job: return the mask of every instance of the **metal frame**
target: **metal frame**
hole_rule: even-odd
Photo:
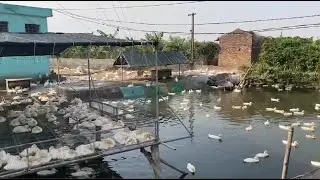
[[[155,136],[154,140],[148,141],[127,146],[116,146],[107,150],[101,151],[94,151],[95,153],[91,155],[83,157],[78,157],[68,160],[62,160],[50,161],[49,163],[40,165],[38,166],[25,168],[20,170],[16,170],[0,172],[0,178],[6,178],[19,176],[27,174],[35,173],[35,172],[56,167],[64,166],[65,165],[78,162],[101,157],[120,153],[151,146],[151,150],[152,158],[155,163],[154,169],[160,169],[160,161],[164,161],[160,159],[159,152],[159,145],[161,144],[170,149],[175,150],[175,148],[170,146],[165,143],[169,142],[176,141],[192,137],[188,129],[184,126],[188,130],[189,135],[184,137],[171,139],[165,141],[161,141],[159,135],[159,94],[158,69],[157,52],[156,50],[157,46],[152,44],[155,53],[156,63],[155,71],[156,70],[156,109],[156,117],[155,121],[148,124],[154,123]],[[110,132],[113,130],[125,128],[127,127],[125,125],[124,127],[107,130],[97,130],[85,133],[75,134],[77,135],[71,135],[68,137],[60,137],[49,139],[33,142],[0,148],[4,150],[7,149],[18,148],[34,144],[39,144],[43,143],[56,141],[60,141],[65,138],[78,137],[87,134],[100,134],[104,132]],[[87,46],[87,57],[89,92],[89,107],[96,108],[92,106],[92,102],[98,103],[99,108],[102,115],[104,116],[103,105],[101,109],[99,104],[106,105],[113,108],[113,113],[117,118],[118,114],[118,108],[92,99],[92,95],[91,90],[95,90],[94,83],[92,79],[90,69],[89,46]],[[172,168],[177,170],[178,169],[173,166],[165,162],[166,165]],[[156,174],[156,178],[160,178],[159,170]],[[123,110],[126,114],[131,113],[123,109]],[[58,71],[58,78],[60,75],[60,71]],[[184,125],[180,119],[178,118],[180,122]],[[59,59],[58,61],[58,67],[59,65]],[[27,151],[28,156],[29,158],[29,154]],[[139,125],[144,125],[143,123]],[[138,111],[134,112],[137,113]]]

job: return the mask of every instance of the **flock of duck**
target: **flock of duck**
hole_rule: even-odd
[[[117,146],[130,145],[152,140],[154,136],[149,132],[144,132],[140,129],[131,131],[126,127],[122,120],[115,121],[105,116],[101,116],[99,112],[89,108],[87,103],[83,103],[78,97],[69,102],[65,96],[59,96],[57,92],[51,88],[45,92],[36,92],[26,96],[22,93],[21,88],[17,87],[14,92],[16,95],[10,101],[3,98],[0,102],[0,123],[9,122],[10,126],[13,127],[12,132],[21,134],[30,132],[34,134],[42,133],[43,129],[39,124],[51,123],[58,126],[63,121],[71,126],[73,130],[77,130],[86,129],[94,131],[96,126],[100,126],[102,130],[114,135],[107,137],[89,144],[83,144],[73,148],[68,146],[56,147],[52,146],[47,149],[40,149],[36,143],[15,155],[9,153],[4,150],[0,150],[0,166],[5,170],[17,170],[24,169],[28,167],[44,165],[54,160],[66,160],[81,156],[89,155],[95,153],[95,150],[106,150],[110,148],[117,148]],[[52,169],[38,172],[39,175],[55,173],[56,169]],[[56,85],[47,81],[45,87],[51,87]],[[20,110],[11,110],[15,106],[19,106]],[[80,169],[78,175],[85,172],[90,172]],[[77,176],[77,172],[73,175]]]
[[[308,132],[311,132],[311,134],[307,134],[306,133],[305,138],[310,139],[316,139],[316,137],[314,133],[317,127],[315,123],[313,122],[305,122],[303,123],[299,121],[293,123],[285,125],[284,124],[280,124],[278,125],[280,129],[288,131],[291,127],[301,127],[301,130]],[[278,109],[275,107],[271,108],[269,107],[265,109],[265,111],[270,112],[275,112],[273,113],[281,114],[286,117],[293,116],[303,116],[304,114],[304,110],[300,110],[299,108],[292,108],[287,111]],[[269,157],[268,151],[266,150],[262,153],[258,153],[252,158],[247,158],[243,159],[243,162],[248,163],[257,163],[259,162],[261,158],[265,158]],[[233,104],[232,109],[244,110],[253,105],[253,103],[251,102],[245,102],[241,105],[236,106],[234,105]],[[222,135],[220,134],[217,135],[209,134],[208,135],[209,138],[218,140],[222,143]],[[194,174],[195,172],[195,168],[192,164],[188,163],[187,168],[190,172]],[[297,148],[299,144],[298,141],[294,140],[293,141],[290,146]],[[311,164],[314,166],[320,167],[320,162],[315,161],[311,161]],[[291,91],[293,86],[292,85],[288,85],[283,88],[287,91]],[[280,98],[271,98],[270,101],[275,103],[280,102]],[[244,129],[246,130],[244,131],[252,131],[254,126],[250,125]],[[320,104],[315,104],[314,108],[317,112],[320,111]],[[284,90],[278,86],[280,85],[273,85],[271,86],[275,88],[279,91],[283,91]],[[220,106],[215,105],[213,108],[216,110],[221,110]],[[270,124],[269,120],[266,121],[262,123],[266,126],[270,125]],[[287,140],[282,140],[282,144],[286,145],[288,144]],[[241,90],[239,89],[235,89],[234,92],[241,92]],[[221,100],[221,97],[217,100],[218,104]],[[267,87],[269,85],[263,85],[263,87]],[[318,113],[317,118],[320,118],[320,116]],[[184,105],[184,102],[182,102],[181,105]],[[200,106],[202,106],[202,103],[200,103]],[[208,117],[208,115],[205,116]]]

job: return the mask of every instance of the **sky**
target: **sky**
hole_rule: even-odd
[[[48,24],[49,32],[90,33],[94,32],[96,35],[98,29],[112,35],[115,31],[117,26],[127,27],[141,30],[162,31],[170,32],[174,31],[190,33],[191,25],[191,16],[187,15],[195,12],[195,23],[219,22],[250,20],[275,18],[301,16],[320,14],[320,1],[219,1],[212,1],[198,2],[189,4],[171,5],[154,7],[132,8],[113,8],[116,7],[171,3],[182,2],[184,1],[0,1],[2,3],[30,6],[47,8],[60,9],[64,11],[87,17],[107,20],[128,21],[152,23],[164,23],[173,24],[177,23],[188,24],[179,26],[175,25],[168,26],[160,25],[154,26],[103,21],[104,25],[72,18],[53,10],[53,17],[48,18]],[[219,32],[225,33],[230,32],[238,28],[245,30],[261,29],[295,25],[320,23],[320,16],[316,17],[290,20],[232,24],[218,24],[199,26],[195,26],[195,33],[206,32],[214,33]],[[284,36],[320,37],[320,27],[309,28],[290,30],[286,30],[281,33]],[[132,30],[120,29],[116,37],[123,38],[127,36],[136,39],[144,38],[145,32],[134,31]],[[211,34],[207,35],[195,34],[195,40],[200,41],[215,41],[219,35]],[[260,34],[266,36],[280,36],[281,31],[260,32]],[[185,38],[190,38],[190,34],[180,35]],[[63,10],[66,9],[91,9],[92,10]],[[169,38],[169,34],[165,34],[165,39]],[[96,8],[108,8],[106,9],[94,9]]]

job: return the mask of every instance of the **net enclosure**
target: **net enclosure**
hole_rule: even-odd
[[[26,56],[49,55],[58,55],[62,52],[68,48],[72,46],[117,46],[122,47],[126,46],[143,45],[152,45],[156,46],[157,43],[142,41],[130,41],[122,39],[111,38],[103,36],[99,36],[87,33],[38,33],[34,34],[26,33],[17,33],[5,32],[0,34],[0,57],[13,56]]]
[[[182,52],[178,51],[179,52],[167,51],[157,51],[157,55],[155,55],[155,53],[148,52],[131,51],[127,51],[120,53],[120,54],[114,63],[114,66],[119,67],[121,66],[133,68],[143,68],[152,67],[156,66],[156,58],[158,62],[158,66],[174,65],[179,64],[187,64],[189,63],[186,57]]]

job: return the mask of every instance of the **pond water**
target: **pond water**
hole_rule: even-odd
[[[298,121],[303,122],[312,122],[319,123],[316,117],[317,113],[314,109],[315,103],[320,103],[320,93],[316,91],[309,91],[295,90],[288,92],[279,92],[274,89],[268,88],[249,88],[240,93],[209,90],[202,90],[201,94],[196,93],[171,96],[167,102],[181,118],[188,128],[191,127],[194,137],[190,139],[167,143],[177,149],[176,152],[160,144],[160,157],[180,169],[187,171],[186,166],[189,162],[196,167],[196,171],[195,175],[188,174],[185,179],[201,178],[280,178],[285,149],[285,145],[281,141],[287,139],[287,132],[278,128],[279,123],[283,124],[287,124]],[[85,166],[90,166],[96,169],[96,174],[93,178],[154,178],[153,171],[145,157],[137,150],[111,156],[105,158],[108,162],[97,161]],[[320,161],[320,144],[318,139],[305,139],[306,132],[299,127],[295,127],[294,140],[299,141],[299,147],[292,149],[288,174],[288,178],[307,172],[313,168],[310,163],[311,160]],[[164,139],[186,136],[187,132],[182,125],[173,125],[172,114],[169,118],[164,117],[160,129],[160,136]],[[264,111],[268,107],[274,107],[287,111],[291,108],[299,108],[305,111],[305,116],[300,116],[284,117],[283,115]],[[244,158],[252,157],[257,153],[261,153],[266,149],[271,157],[263,159],[258,163],[250,164],[243,163]],[[162,178],[179,178],[181,174],[161,163],[162,173]],[[231,109],[232,105],[242,105],[243,102],[251,102],[254,104],[246,110],[237,110]],[[208,133],[217,135],[222,134],[223,138],[223,142],[208,138]],[[180,108],[183,99],[189,99],[189,109],[185,110]],[[70,177],[70,173],[66,173],[65,170],[60,170],[54,177]],[[159,106],[161,112],[166,113],[169,111],[162,101]],[[271,102],[269,98],[280,98],[280,102]],[[250,124],[254,127],[252,131],[244,131]],[[219,111],[213,109],[215,104],[223,108]],[[267,120],[270,120],[270,125],[266,127],[263,123]],[[148,106],[154,111],[154,104],[152,103]],[[318,137],[320,129],[316,129],[315,134]],[[221,98],[221,103],[217,102],[217,98]],[[208,118],[206,114],[210,114]]]

